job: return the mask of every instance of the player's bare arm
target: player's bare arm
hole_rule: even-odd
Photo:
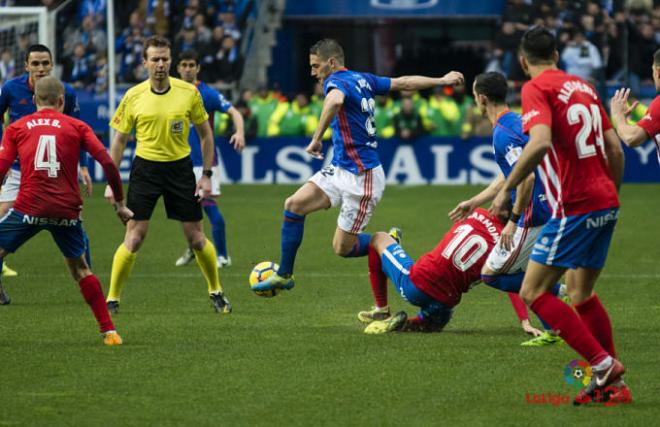
[[[411,91],[427,89],[438,86],[451,85],[459,85],[464,83],[464,77],[462,73],[456,71],[452,71],[441,77],[437,78],[422,76],[404,76],[391,79],[390,91],[403,91],[401,90]]]
[[[535,174],[533,172],[517,186],[516,193],[516,200],[512,208],[512,216],[503,229],[501,235],[500,239],[502,247],[508,251],[513,250],[513,237],[517,228],[518,219],[523,215],[530,202],[533,192],[535,178]]]
[[[511,197],[511,190],[516,187],[526,177],[532,173],[534,169],[541,161],[552,144],[552,132],[549,126],[542,124],[538,124],[531,128],[529,132],[530,137],[529,141],[523,150],[519,159],[508,178],[496,197],[491,208],[491,212],[495,215],[504,215],[507,211],[506,206]]]
[[[604,133],[605,145],[605,151],[611,175],[617,190],[619,189],[623,178],[625,160],[623,150],[619,138],[613,129],[609,129]],[[641,130],[645,133],[644,129],[638,128]]]
[[[233,145],[236,151],[241,152],[245,146],[244,122],[243,117],[239,111],[236,108],[232,106],[227,112],[231,118],[235,128],[236,132],[232,135],[229,142]]]
[[[85,193],[86,197],[91,197],[93,193],[93,183],[87,166],[80,166],[80,171],[79,169],[80,177],[81,179],[85,188]]]
[[[344,93],[339,90],[335,89],[329,92],[324,100],[323,107],[319,121],[311,140],[310,144],[307,146],[306,150],[309,154],[318,159],[323,159],[322,148],[322,141],[323,135],[333,119],[342,107],[345,97]]]
[[[628,101],[630,89],[621,89],[616,91],[610,102],[612,120],[619,136],[624,143],[631,147],[636,147],[647,141],[649,137],[644,129],[636,125],[628,124],[628,117],[638,104],[638,100],[629,106]]]
[[[453,222],[461,221],[468,217],[476,208],[485,204],[493,200],[503,185],[505,180],[503,175],[501,175],[491,182],[491,184],[479,193],[468,200],[460,202],[448,215]]]
[[[213,134],[208,120],[203,122],[194,126],[199,135],[203,161],[203,170],[209,170],[213,168],[214,150]],[[203,175],[199,181],[198,181],[196,189],[196,195],[198,196],[200,201],[211,195],[211,180],[209,176]]]
[[[116,131],[112,139],[110,147],[110,156],[116,167],[118,168],[120,164],[126,146],[130,136],[131,135]],[[113,204],[116,202],[111,188],[108,184],[105,190],[104,197],[109,203]]]

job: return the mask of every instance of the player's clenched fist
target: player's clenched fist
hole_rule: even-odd
[[[462,73],[455,71],[451,71],[443,76],[442,78],[445,82],[442,84],[449,85],[457,85],[464,84],[464,77]]]
[[[323,146],[321,141],[316,140],[312,140],[306,148],[306,152],[310,154],[314,158],[322,160],[324,157],[322,152],[322,148]]]

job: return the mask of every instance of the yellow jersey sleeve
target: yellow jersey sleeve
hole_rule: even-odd
[[[130,134],[135,126],[135,116],[131,104],[131,96],[126,95],[122,99],[119,106],[115,112],[110,124],[111,127],[124,134]]]
[[[190,114],[191,122],[195,125],[201,124],[209,119],[208,113],[206,112],[200,92],[197,90],[195,90],[193,97],[191,109]]]

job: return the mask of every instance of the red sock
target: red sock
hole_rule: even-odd
[[[511,303],[518,317],[520,322],[522,322],[529,319],[527,308],[523,301],[517,293],[509,292],[508,291],[508,295],[511,301]]]
[[[537,298],[531,305],[531,309],[541,318],[552,327],[553,330],[558,331],[560,336],[576,351],[593,366],[604,360],[609,355],[591,334],[585,325],[573,310],[560,300],[550,293],[546,292]]]
[[[100,327],[101,334],[102,333],[115,329],[106,305],[104,295],[99,281],[96,276],[92,274],[80,280],[79,284],[80,290],[85,300],[92,310]]]
[[[611,322],[607,312],[597,296],[595,294],[582,303],[574,306],[582,321],[604,349],[613,357],[616,358],[616,354],[613,339]]]
[[[370,245],[368,251],[368,256],[369,276],[374,297],[377,307],[383,307],[387,306],[387,277],[382,270],[382,264],[380,256],[373,246]]]

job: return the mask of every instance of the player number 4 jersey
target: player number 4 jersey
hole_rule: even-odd
[[[522,90],[523,130],[526,134],[536,125],[548,125],[552,132],[552,145],[539,166],[539,171],[546,190],[546,196],[553,210],[553,218],[585,214],[590,212],[619,206],[616,189],[610,173],[605,150],[604,132],[612,128],[610,121],[593,87],[578,77],[567,74],[560,70],[547,70],[525,84]]]

